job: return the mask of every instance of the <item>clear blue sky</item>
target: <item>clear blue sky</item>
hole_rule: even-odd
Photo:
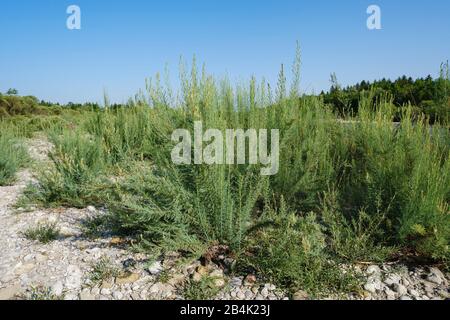
[[[189,61],[195,53],[199,62],[205,62],[208,70],[217,75],[228,75],[232,81],[246,80],[253,75],[275,81],[281,62],[290,66],[294,56],[296,39],[300,41],[302,49],[302,90],[308,92],[329,89],[329,74],[335,71],[342,85],[385,77],[393,78],[405,74],[415,77],[438,74],[439,63],[450,58],[450,1],[446,0],[347,0],[343,1],[329,0],[292,1],[274,0],[169,0],[161,1],[127,0],[2,0],[0,4],[0,91],[4,92],[10,87],[18,89],[21,94],[30,94],[46,100],[65,102],[101,101],[105,88],[113,101],[122,102],[144,87],[144,79],[163,69],[167,62],[173,79],[178,78],[178,62],[181,54]],[[82,30],[69,31],[66,27],[66,9],[72,3],[81,7]],[[382,11],[382,30],[369,31],[366,26],[367,8],[371,4],[378,4]]]

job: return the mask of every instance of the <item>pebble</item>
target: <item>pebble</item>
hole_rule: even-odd
[[[395,292],[397,292],[400,296],[404,296],[408,291],[406,287],[400,284],[394,284],[393,288]]]

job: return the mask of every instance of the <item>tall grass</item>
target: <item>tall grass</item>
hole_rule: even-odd
[[[423,257],[449,262],[450,139],[449,130],[436,124],[431,130],[425,118],[413,118],[410,106],[403,107],[400,124],[392,123],[397,114],[389,98],[374,102],[372,92],[362,98],[358,115],[339,120],[318,97],[298,96],[298,88],[291,88],[288,97],[283,68],[275,93],[265,81],[257,82],[253,77],[248,84],[233,88],[227,79],[217,80],[204,71],[199,75],[195,63],[189,75],[182,69],[181,75],[182,91],[176,100],[171,90],[160,85],[159,78],[147,84],[148,95],[140,94],[126,107],[103,110],[86,115],[76,131],[60,130],[51,138],[56,147],[51,156],[53,167],[41,175],[39,197],[41,202],[80,206],[90,204],[106,205],[110,214],[109,220],[115,231],[131,235],[153,251],[180,250],[184,252],[197,252],[212,244],[225,244],[238,253],[251,253],[248,263],[265,275],[289,286],[313,288],[313,283],[326,278],[326,286],[337,290],[352,284],[349,279],[341,277],[335,265],[329,263],[331,258],[346,262],[361,261],[382,261],[405,250],[412,250]],[[171,139],[172,131],[181,128],[193,130],[194,121],[203,121],[203,128],[226,129],[280,129],[280,170],[276,176],[264,177],[259,174],[259,165],[173,165],[170,154],[175,144]]]
[[[20,135],[16,126],[2,122],[0,122],[0,186],[4,186],[13,183],[15,180],[17,171],[24,166],[29,159],[26,149],[19,138]]]

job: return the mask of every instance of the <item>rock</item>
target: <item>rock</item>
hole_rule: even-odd
[[[93,214],[97,213],[97,209],[93,206],[88,206],[86,209],[87,212]]]
[[[201,265],[197,267],[196,272],[203,276],[204,275],[208,274],[209,272],[209,268],[208,268],[204,266]]]
[[[86,301],[90,301],[95,300],[95,295],[91,294],[90,290],[88,289],[83,289],[80,294],[80,300]]]
[[[432,266],[429,270],[431,274],[433,274],[437,276],[442,279],[445,279],[446,278],[444,274],[437,268],[433,267]]]
[[[240,289],[236,294],[236,295],[238,299],[243,300],[245,299],[245,296],[244,291],[243,293]]]
[[[202,275],[200,273],[196,272],[192,275],[192,280],[195,282],[200,282],[202,278]]]
[[[111,290],[106,288],[102,288],[104,289],[101,289],[100,293],[105,296],[107,296],[111,294]]]
[[[445,277],[442,272],[438,269],[433,267],[430,268],[430,273],[428,274],[427,279],[428,281],[434,283],[438,285],[440,285],[445,282]]]
[[[78,231],[72,228],[71,228],[64,226],[60,228],[59,229],[59,234],[63,237],[72,237],[78,235]]]
[[[365,290],[371,293],[375,293],[377,290],[381,290],[382,288],[382,283],[378,276],[374,275],[369,277],[364,287]]]
[[[127,241],[124,239],[119,237],[116,237],[112,238],[110,242],[109,241],[110,246],[119,246],[125,244]]]
[[[126,269],[128,269],[136,266],[137,263],[135,259],[129,258],[122,262],[123,267]]]
[[[26,274],[27,273],[34,269],[35,265],[32,263],[27,263],[25,264],[19,264],[19,265],[15,270],[15,274],[18,275]]]
[[[153,284],[149,289],[149,293],[152,294],[156,294],[162,291],[163,289],[163,284],[158,282],[158,283]]]
[[[237,287],[242,286],[242,278],[238,277],[235,277],[231,279],[230,282],[231,285]]]
[[[123,294],[119,291],[115,291],[113,294],[114,299],[119,300],[123,299]]]
[[[395,292],[390,289],[387,286],[384,290],[385,293],[388,299],[388,300],[392,300],[395,299]]]
[[[71,293],[67,293],[64,297],[64,300],[69,301],[75,300],[79,300],[80,299],[78,295],[79,294],[77,294],[73,292],[69,292]]]
[[[157,275],[162,272],[163,268],[161,262],[159,261],[157,261],[155,262],[147,268],[147,271],[152,275]]]
[[[260,292],[263,297],[265,298],[269,295],[269,291],[267,287],[265,287],[260,291],[262,292]]]
[[[404,295],[399,298],[401,300],[412,300],[412,298],[408,296]]]
[[[413,289],[410,289],[408,290],[410,294],[414,297],[420,297],[420,296],[419,292]]]
[[[225,281],[223,278],[218,278],[214,280],[214,285],[219,288],[220,288],[224,287],[226,282]]]
[[[255,275],[251,274],[250,274],[246,276],[244,281],[244,285],[253,285],[257,280]]]
[[[16,285],[0,289],[0,300],[10,300],[14,298],[23,292],[23,291],[20,285]]]
[[[110,280],[106,280],[102,281],[102,283],[100,287],[102,289],[111,289],[114,285],[114,280],[108,279]]]
[[[304,291],[300,290],[296,292],[295,292],[292,297],[292,300],[308,300],[309,298],[308,294]]]
[[[381,269],[376,265],[372,265],[368,267],[366,271],[368,273],[366,274],[373,275],[377,275],[381,273]]]
[[[212,271],[209,276],[213,279],[215,286],[220,288],[224,287],[226,283],[224,279],[223,270],[219,269],[215,269],[217,270]]]
[[[122,277],[117,277],[115,282],[116,282],[117,285],[123,285],[133,283],[140,279],[140,275],[136,273],[131,273]]]
[[[367,283],[364,285],[364,289],[369,292],[371,293],[375,293],[377,289],[376,290],[376,286],[372,283]]]
[[[406,287],[400,284],[394,284],[393,287],[394,291],[398,293],[401,296],[403,296],[407,294],[407,292],[408,292]]]
[[[66,274],[65,287],[70,290],[76,290],[80,288],[82,283],[82,273],[79,267],[74,265],[70,265],[67,269]]]
[[[251,300],[253,299],[253,295],[252,291],[248,290],[246,290],[245,293],[245,299],[247,300]]]
[[[390,274],[384,281],[384,283],[389,286],[391,286],[395,284],[399,284],[401,281],[401,277],[399,275],[395,274]]]
[[[92,288],[90,292],[92,296],[93,295],[96,296],[100,294],[100,289],[97,287],[93,287],[95,288]]]
[[[217,270],[213,270],[209,275],[209,276],[214,278],[215,277],[219,278],[223,278],[224,274],[223,276],[223,270],[219,269],[215,269]]]
[[[53,294],[57,296],[61,296],[63,292],[63,283],[60,281],[58,281],[52,285],[51,290]]]

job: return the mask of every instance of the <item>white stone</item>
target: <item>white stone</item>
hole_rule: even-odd
[[[163,269],[163,268],[160,261],[157,261],[152,264],[152,265],[147,268],[149,269],[147,269],[150,274],[155,275],[159,274]]]
[[[52,285],[51,289],[54,295],[58,296],[62,295],[63,291],[63,283],[60,281],[58,281]]]

